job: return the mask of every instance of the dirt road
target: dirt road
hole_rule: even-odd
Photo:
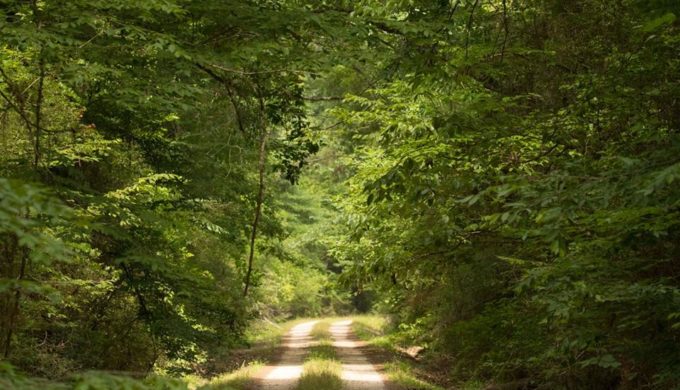
[[[342,374],[343,388],[349,390],[385,390],[384,378],[369,361],[360,350],[362,343],[353,339],[351,329],[351,319],[332,323],[329,329],[333,340],[333,345],[342,364]],[[259,388],[263,390],[294,390],[302,373],[304,360],[310,346],[314,345],[314,341],[310,334],[314,326],[318,321],[311,321],[294,326],[284,339],[285,350],[278,363],[264,368],[259,376]]]
[[[285,350],[277,365],[265,367],[261,373],[260,384],[262,389],[271,390],[293,390],[302,372],[302,364],[307,353],[307,349],[313,342],[310,332],[318,321],[311,321],[294,326],[284,338],[283,343]]]
[[[342,363],[342,379],[344,383],[344,388],[348,390],[381,390],[385,389],[383,378],[360,350],[362,343],[353,339],[351,328],[352,320],[347,320],[333,323],[330,329],[334,342],[333,344]]]

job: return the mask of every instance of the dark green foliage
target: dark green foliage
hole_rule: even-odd
[[[394,51],[374,71],[390,75],[364,92],[351,95],[332,114],[346,126],[344,136],[355,141],[348,199],[342,202],[348,227],[335,252],[346,262],[349,282],[378,290],[415,340],[431,346],[431,352],[453,357],[452,374],[459,381],[477,378],[561,388],[672,388],[678,385],[679,364],[678,313],[680,306],[677,259],[680,224],[678,181],[678,53],[677,5],[669,3],[605,2],[462,1],[441,4],[423,2],[381,7],[380,19],[372,22],[376,35]]]
[[[348,311],[348,288],[356,310],[373,306],[395,315],[402,338],[422,344],[454,382],[478,381],[521,384],[538,388],[676,388],[680,382],[680,186],[680,59],[679,7],[677,1],[605,0],[316,1],[4,0],[0,2],[0,319],[1,385],[41,386],[15,373],[13,365],[33,376],[57,378],[64,387],[82,380],[127,387],[126,377],[74,373],[90,369],[130,371],[136,373],[201,371],[241,342],[249,320],[256,316],[280,318]],[[129,379],[130,386],[149,388],[142,382]],[[254,267],[249,270],[251,237]],[[147,385],[171,388],[179,383]],[[244,298],[244,283],[253,290]]]

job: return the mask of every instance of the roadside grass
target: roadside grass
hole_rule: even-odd
[[[424,381],[418,378],[413,371],[413,367],[409,364],[405,362],[396,360],[389,363],[385,364],[385,371],[389,380],[401,387],[411,390],[444,390],[444,388]]]
[[[378,335],[383,334],[389,325],[389,318],[385,316],[379,315],[356,315],[351,317],[350,317],[355,324],[361,325],[362,329],[366,332],[374,335]]]
[[[183,379],[191,390],[247,390],[255,387],[254,375],[265,365],[278,355],[277,350],[280,346],[283,338],[288,331],[296,325],[309,320],[310,319],[297,319],[278,324],[267,320],[259,320],[252,323],[246,334],[247,345],[243,348],[231,350],[215,360],[221,363],[214,369],[219,375],[209,378],[193,375],[186,375]]]
[[[369,343],[370,345],[391,351],[397,351],[394,347],[394,340],[387,334],[389,330],[389,320],[387,317],[378,315],[362,315],[350,317],[353,321],[352,326],[353,331],[358,338]]]
[[[389,381],[398,388],[412,390],[443,390],[444,388],[425,380],[417,374],[416,362],[408,358],[404,357],[403,351],[398,348],[401,339],[397,333],[391,333],[390,322],[388,317],[377,315],[364,315],[353,317],[353,330],[357,337],[382,354],[389,356],[389,362],[384,365],[385,373]]]
[[[220,375],[197,387],[192,387],[201,390],[245,390],[254,388],[255,384],[253,377],[255,373],[263,367],[263,364],[259,362],[252,362],[234,371]]]
[[[295,390],[341,390],[343,386],[341,377],[342,371],[342,367],[332,342],[331,335],[329,330],[332,319],[324,319],[316,324],[312,330],[311,335],[318,342],[311,347],[303,365],[303,370],[301,376]]]
[[[483,390],[488,388],[489,387],[486,383],[479,381],[475,380],[471,380],[460,385],[459,389],[462,390]]]
[[[7,390],[61,390],[84,389],[111,389],[144,390],[166,389],[171,390],[188,390],[188,385],[183,380],[166,376],[152,374],[146,378],[132,377],[121,374],[116,374],[100,371],[87,371],[73,374],[65,377],[60,380],[51,380],[43,378],[35,378],[25,377],[15,371],[7,364],[0,362],[0,389]]]

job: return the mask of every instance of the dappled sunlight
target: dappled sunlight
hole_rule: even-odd
[[[342,341],[337,341],[333,342],[333,346],[337,348],[354,348],[358,347],[358,343],[353,341],[344,340]]]
[[[354,341],[351,325],[353,320],[341,320],[332,323],[328,328],[328,333],[323,337],[327,323],[316,321],[312,321],[297,325],[283,338],[286,349],[278,365],[266,367],[261,381],[262,389],[269,390],[316,389],[321,390],[341,387],[351,390],[384,390],[383,378],[363,354],[360,349],[366,343]],[[324,349],[318,350],[323,346],[331,349],[327,351]],[[331,341],[327,340],[330,335]],[[308,348],[312,349],[311,353]]]
[[[295,379],[299,378],[302,372],[302,365],[283,365],[281,366],[277,366],[266,376],[265,380],[282,380]]]
[[[384,389],[384,385],[382,377],[375,368],[359,349],[364,343],[352,340],[352,320],[335,321],[329,329],[332,335],[333,341],[333,345],[337,350],[338,356],[343,363],[342,368],[342,374],[341,378],[345,382],[346,388],[353,390],[377,390]]]
[[[303,371],[303,361],[305,354],[305,349],[312,345],[315,341],[309,336],[314,326],[319,321],[310,321],[294,326],[283,339],[283,344],[286,348],[277,366],[268,366],[263,370],[265,373],[261,381],[262,388],[267,389],[293,389],[301,376]]]
[[[307,338],[312,330],[314,326],[319,320],[314,320],[316,321],[311,321],[300,324],[293,327],[290,331],[288,335],[291,338]]]
[[[343,364],[343,370],[342,379],[346,381],[372,382],[377,383],[381,383],[382,379],[381,375],[377,372],[372,364]]]

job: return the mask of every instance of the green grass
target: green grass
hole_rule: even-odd
[[[472,380],[460,385],[459,389],[462,390],[483,390],[487,388],[488,388],[488,384],[485,383],[480,381],[474,380]]]
[[[305,360],[305,361],[318,360],[338,360],[336,352],[330,340],[321,340],[318,345],[312,346]]]
[[[411,390],[444,390],[444,388],[424,381],[420,379],[414,374],[412,366],[405,362],[393,361],[385,365],[385,369],[388,379],[401,387]]]
[[[379,315],[357,315],[351,317],[355,325],[360,325],[368,332],[375,334],[382,334],[385,330],[389,324],[389,320],[387,317]]]
[[[253,388],[254,384],[253,375],[263,367],[263,363],[259,362],[251,362],[235,370],[227,373],[222,374],[209,380],[196,376],[188,376],[182,379],[188,384],[189,389],[208,390],[243,390]]]
[[[353,322],[352,327],[353,331],[358,338],[369,343],[369,345],[382,349],[390,351],[395,351],[395,342],[391,336],[387,334],[387,332],[389,325],[389,320],[387,317],[378,315],[363,315],[352,317]]]
[[[226,390],[231,388],[238,389],[244,389],[248,387],[252,387],[254,382],[253,375],[263,367],[263,364],[258,362],[252,362],[249,364],[244,366],[239,369],[229,373],[221,375],[211,380],[209,385],[202,389],[209,390]]]
[[[316,323],[313,328],[310,334],[315,340],[322,341],[331,339],[331,335],[330,330],[331,320],[325,319]]]
[[[297,385],[296,390],[341,390],[343,386],[341,378],[342,366],[337,360],[319,359],[312,359],[305,362],[303,366],[303,372]]]
[[[309,348],[310,349],[303,365],[303,371],[295,390],[342,390],[342,381],[341,379],[342,367],[332,343],[331,334],[329,330],[330,326],[334,319],[324,319],[317,323],[312,330],[311,335],[318,343]]]

